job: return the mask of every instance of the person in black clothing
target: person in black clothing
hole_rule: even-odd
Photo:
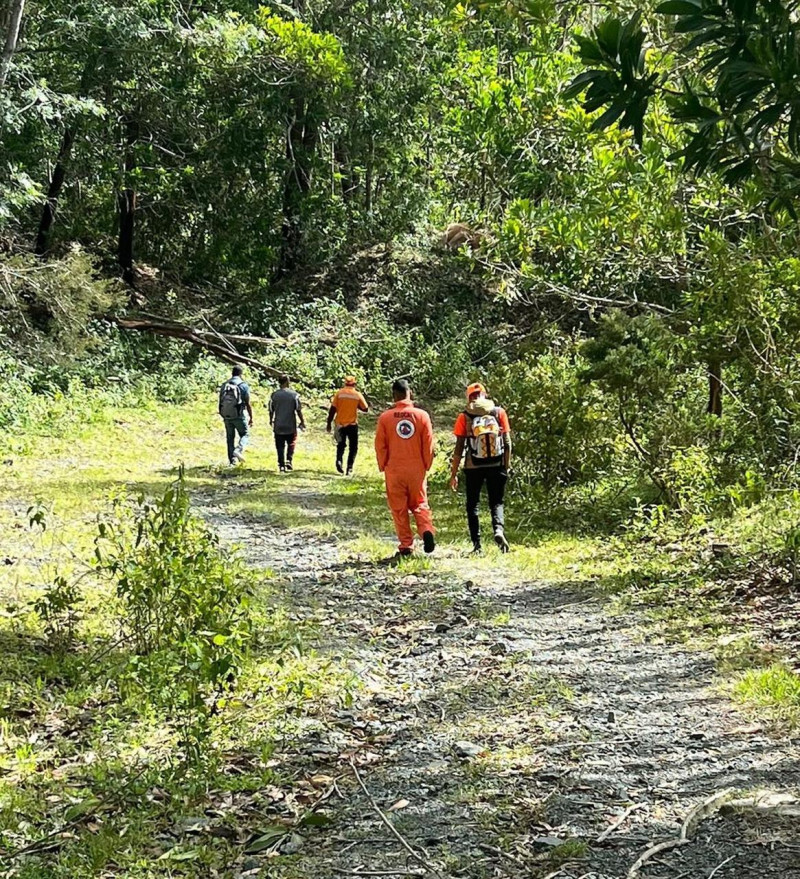
[[[482,486],[486,483],[494,540],[502,552],[509,552],[509,545],[504,532],[504,497],[511,457],[510,424],[505,410],[486,397],[486,391],[481,383],[472,383],[467,389],[468,406],[457,418],[454,428],[456,444],[451,464],[450,486],[455,492],[458,487],[458,470],[463,458],[466,487],[466,508],[469,531],[474,553],[482,553],[479,517],[479,505]]]

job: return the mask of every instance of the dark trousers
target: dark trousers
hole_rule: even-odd
[[[486,483],[492,523],[493,532],[504,528],[504,496],[507,480],[507,470],[502,466],[487,467],[467,469],[463,470],[466,486],[466,510],[470,537],[474,545],[480,545],[479,505],[482,486]]]
[[[336,458],[337,462],[342,463],[346,444],[349,444],[347,464],[347,470],[350,471],[353,467],[358,452],[359,438],[359,429],[357,424],[338,427],[338,441],[336,449]]]
[[[297,438],[297,432],[290,434],[275,434],[275,441],[277,452],[278,464],[281,469],[287,464],[292,464]]]

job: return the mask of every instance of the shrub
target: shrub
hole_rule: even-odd
[[[247,652],[251,633],[249,606],[251,588],[240,560],[221,549],[217,539],[191,511],[182,473],[155,504],[140,497],[134,502],[132,518],[123,509],[129,502],[117,501],[116,515],[99,523],[95,550],[100,569],[113,577],[121,607],[123,632],[133,648],[125,678],[135,691],[176,717],[187,756],[198,757],[220,699],[235,682]]]
[[[44,625],[45,635],[51,648],[58,651],[69,649],[74,644],[76,629],[81,618],[79,608],[83,600],[83,596],[76,580],[70,580],[62,575],[55,575],[42,594],[33,604],[34,609]]]
[[[570,485],[596,482],[610,473],[618,447],[617,428],[603,404],[602,396],[597,389],[580,379],[585,364],[574,341],[554,344],[541,353],[524,355],[511,366],[506,366],[494,373],[489,389],[509,413],[513,429],[515,465],[531,484],[541,487],[547,492]]]

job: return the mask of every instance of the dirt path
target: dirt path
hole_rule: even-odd
[[[272,568],[281,580],[287,606],[319,625],[319,650],[344,660],[362,682],[352,705],[306,721],[300,737],[279,756],[304,772],[338,779],[321,811],[325,825],[304,830],[296,856],[267,864],[256,855],[244,859],[241,874],[326,879],[344,875],[434,875],[475,878],[508,876],[621,879],[650,844],[675,837],[691,809],[725,788],[796,792],[800,787],[799,743],[775,738],[745,720],[715,687],[710,657],[650,642],[634,616],[612,617],[592,595],[553,584],[495,579],[464,564],[415,574],[345,557],[336,542],[298,531],[281,531],[254,519],[236,518],[200,497],[200,508],[225,540],[242,544],[250,565]],[[642,877],[725,879],[768,876],[800,878],[799,818],[721,813],[699,822],[691,842],[652,857],[642,868]],[[387,813],[417,859],[389,832],[353,774],[351,758],[376,804]],[[304,496],[298,487],[295,502],[319,515],[325,498]],[[597,838],[628,811],[628,817],[600,843]]]

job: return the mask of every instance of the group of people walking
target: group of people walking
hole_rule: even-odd
[[[434,437],[430,414],[414,404],[410,384],[401,378],[392,384],[393,405],[378,417],[374,446],[379,471],[384,474],[387,500],[399,542],[396,559],[413,555],[414,536],[408,515],[413,518],[425,552],[432,553],[436,545],[435,530],[427,493],[427,475],[434,461]],[[507,412],[488,398],[484,385],[476,382],[466,387],[467,404],[454,423],[455,446],[450,465],[450,487],[457,492],[459,484],[459,471],[463,468],[468,526],[474,554],[482,552],[479,510],[481,492],[485,483],[490,507],[493,539],[502,553],[510,550],[505,534],[504,499],[511,458],[511,432]],[[331,400],[325,429],[334,434],[336,448],[335,471],[348,477],[353,471],[359,447],[359,414],[369,412],[369,406],[354,377],[348,376]],[[242,367],[234,366],[232,375],[219,390],[219,413],[225,423],[228,457],[231,466],[243,462],[253,420],[249,387],[242,377]],[[285,375],[279,377],[279,389],[272,394],[268,406],[270,425],[273,429],[279,471],[292,471],[298,431],[306,428],[300,397]]]

